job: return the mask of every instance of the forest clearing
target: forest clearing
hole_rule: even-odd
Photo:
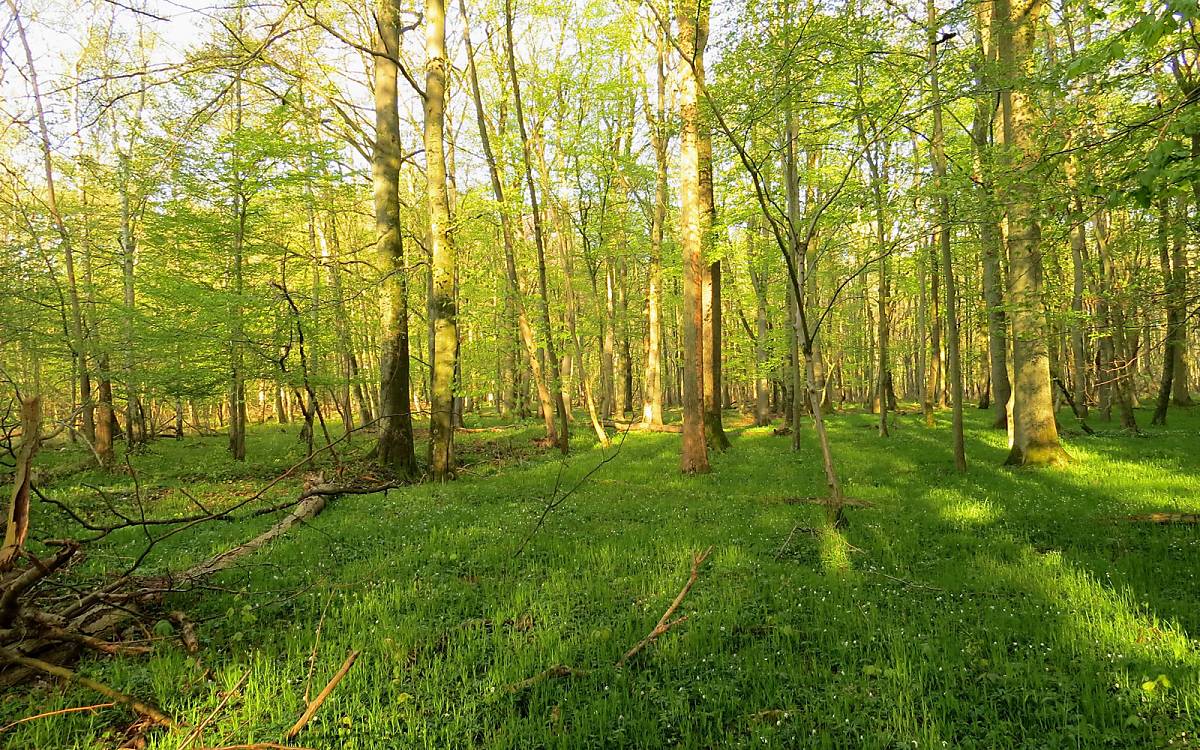
[[[0,362],[0,746],[17,750],[316,750],[320,748],[1200,748],[1200,98],[1200,5],[1194,0],[457,0],[5,0],[0,15]]]

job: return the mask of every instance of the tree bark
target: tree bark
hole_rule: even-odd
[[[992,33],[992,10],[987,3],[976,3],[976,43],[979,53],[977,61],[977,87],[972,134],[973,155],[980,212],[978,228],[980,236],[983,294],[987,313],[989,380],[994,413],[993,428],[1007,430],[1011,384],[1008,369],[1007,315],[1003,306],[1003,277],[1002,266],[1003,242],[995,204],[995,186],[992,152],[989,134],[997,109],[995,99],[997,54]]]

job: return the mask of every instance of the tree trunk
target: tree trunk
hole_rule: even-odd
[[[662,249],[667,206],[667,141],[665,96],[666,82],[664,67],[664,42],[660,34],[657,44],[656,71],[656,110],[652,115],[647,94],[643,102],[655,160],[655,192],[651,223],[649,266],[647,272],[646,355],[643,383],[642,423],[648,426],[662,425],[663,391],[661,373],[662,351]]]
[[[1169,197],[1159,200],[1159,212],[1158,243],[1160,267],[1163,279],[1164,295],[1168,302],[1166,312],[1166,328],[1164,333],[1163,362],[1155,410],[1151,424],[1165,426],[1168,408],[1170,404],[1176,362],[1177,332],[1181,325],[1175,301],[1178,295],[1177,285],[1177,275],[1172,267],[1170,244],[1170,232]]]
[[[374,56],[375,82],[376,135],[373,156],[373,182],[377,265],[384,274],[380,295],[380,315],[382,323],[382,351],[380,356],[379,421],[377,455],[379,462],[400,477],[409,478],[418,474],[412,420],[407,272],[400,219],[399,184],[401,158],[397,96],[397,65],[390,59],[398,53],[399,41],[398,9],[394,0],[380,0],[377,28],[374,40],[378,54]]]
[[[1002,266],[1003,242],[995,205],[992,153],[989,135],[997,109],[995,101],[995,66],[998,60],[992,32],[992,10],[987,3],[977,3],[975,7],[977,24],[975,41],[980,55],[975,63],[978,71],[972,137],[974,167],[981,215],[978,227],[980,236],[983,293],[986,310],[990,391],[995,412],[992,428],[1007,430],[1011,383],[1009,377],[1007,329],[1007,316],[1003,306],[1003,280]]]
[[[229,450],[234,460],[245,461],[245,446],[246,412],[243,351],[244,330],[242,297],[245,229],[247,220],[247,197],[244,192],[244,184],[236,142],[242,126],[242,81],[239,73],[235,83],[234,139],[232,201],[232,213],[233,237],[231,277],[230,323]],[[242,18],[240,14],[238,22],[241,27]]]
[[[681,468],[684,473],[700,473],[710,471],[704,425],[704,392],[706,375],[703,364],[703,301],[704,269],[703,242],[711,215],[704,212],[701,194],[701,170],[699,138],[700,122],[699,102],[703,72],[703,51],[707,43],[709,0],[683,0],[676,9],[679,27],[678,44],[681,51],[679,109],[681,121],[680,185],[680,240],[683,266],[682,329],[683,368],[682,379],[683,430],[682,437]]]
[[[453,477],[455,465],[453,435],[454,377],[457,354],[457,308],[455,296],[456,265],[455,248],[451,237],[449,196],[447,191],[446,158],[444,141],[446,69],[448,64],[445,51],[445,0],[426,0],[424,13],[426,54],[424,137],[432,280],[433,352],[430,393],[431,428],[430,437],[430,467],[434,479],[442,481]]]
[[[1038,176],[1034,173],[1039,161],[1039,147],[1035,142],[1032,123],[1034,107],[1026,79],[1031,71],[1031,52],[1044,0],[995,0],[994,7],[998,57],[1004,78],[1000,90],[1004,156],[1009,172],[1005,175],[1004,198],[1008,216],[1009,304],[1012,309],[1013,363],[1013,444],[1006,463],[1014,465],[1041,465],[1063,463],[1069,458],[1060,445],[1054,411],[1043,313],[1041,233],[1038,211]]]
[[[548,286],[547,282],[544,235],[533,173],[531,149],[524,117],[514,50],[512,0],[505,0],[505,39],[508,68],[513,88],[515,110],[522,147],[524,169],[530,200],[538,263],[539,285],[541,312],[540,319],[549,374],[549,388],[553,396],[560,429],[558,436],[560,450],[564,456],[569,452],[569,435],[568,412],[562,392],[562,379],[554,342],[549,310]]]
[[[930,95],[932,101],[933,127],[931,154],[935,183],[938,190],[937,205],[941,267],[945,287],[949,378],[953,412],[953,443],[956,469],[964,473],[967,469],[963,429],[963,381],[961,369],[960,340],[957,312],[957,292],[951,247],[950,208],[946,183],[946,164],[937,53],[938,20],[934,0],[927,0]]]

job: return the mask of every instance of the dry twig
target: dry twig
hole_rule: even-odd
[[[286,737],[289,741],[296,736],[312,718],[353,665],[360,653],[358,650],[352,650],[339,669],[288,732]]]
[[[170,728],[176,726],[174,721],[155,707],[141,702],[104,684],[78,674],[69,669],[40,660],[21,655],[0,645],[0,660],[15,664],[67,680],[88,688],[126,706],[156,723]]]
[[[60,709],[41,713],[16,720],[0,728],[0,733],[5,732],[14,727],[20,724],[32,721],[55,716],[86,711],[98,710],[115,706],[115,702],[104,703]]]
[[[632,658],[658,637],[687,619],[686,615],[671,619],[697,580],[700,568],[710,555],[714,547],[710,546],[702,552],[693,555],[691,571],[688,579],[671,604],[664,613],[654,628],[641,640],[626,652],[616,663],[616,668],[620,669]]]

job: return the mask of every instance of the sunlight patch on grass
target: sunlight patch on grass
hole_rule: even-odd
[[[941,511],[942,518],[955,527],[961,530],[965,530],[990,524],[997,520],[998,514],[996,508],[990,501],[965,499],[959,498],[948,504],[942,506]]]

